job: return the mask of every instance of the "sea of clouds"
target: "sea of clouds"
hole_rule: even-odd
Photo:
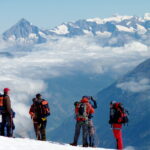
[[[133,42],[127,44],[122,47],[102,47],[92,38],[84,36],[86,37],[66,38],[59,38],[50,40],[43,44],[32,45],[30,48],[30,52],[28,49],[20,49],[16,48],[9,43],[5,42],[1,39],[0,42],[0,52],[7,52],[11,53],[14,57],[8,57],[0,56],[0,89],[1,93],[4,87],[9,87],[11,90],[11,95],[12,107],[15,111],[17,115],[15,119],[16,129],[16,133],[22,136],[27,137],[33,128],[29,128],[32,124],[29,114],[29,109],[31,102],[31,98],[35,96],[36,93],[41,92],[45,92],[46,95],[52,95],[47,90],[47,84],[45,80],[68,75],[72,75],[76,72],[81,72],[87,74],[97,74],[112,73],[112,76],[118,76],[122,75],[132,69],[137,65],[143,61],[150,57],[150,48],[143,44],[136,41],[131,41]],[[142,80],[137,83],[131,83],[121,84],[120,87],[125,88],[131,85],[130,89],[134,91],[140,89],[133,89],[132,85],[143,84],[148,82]],[[146,88],[150,88],[147,85]]]

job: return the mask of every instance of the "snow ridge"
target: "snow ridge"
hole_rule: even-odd
[[[39,141],[31,139],[23,138],[25,139],[18,138],[14,138],[0,137],[0,150],[3,150],[7,149],[12,150],[40,150],[44,149],[42,150],[51,150],[49,149],[54,150],[84,150],[88,148],[85,148],[79,146],[75,147],[71,146],[68,144],[62,144],[50,142],[46,141],[47,142]],[[87,149],[90,150],[111,150],[113,149],[97,148],[89,148]]]
[[[150,35],[150,13],[145,13],[144,17],[130,16],[122,16],[118,15],[111,17],[102,19],[100,18],[95,18],[80,20],[73,22],[64,23],[52,29],[44,30],[42,30],[36,26],[32,25],[31,23],[24,19],[22,19],[15,25],[10,28],[10,29],[3,33],[3,39],[6,41],[19,44],[38,44],[45,43],[50,40],[55,38],[55,37],[59,38],[62,37],[73,38],[79,36],[84,36],[93,37],[100,43],[105,47],[108,46],[118,47],[123,46],[131,41],[131,40],[143,42],[150,45],[149,43]],[[115,37],[116,41],[114,42],[110,42],[115,40],[114,39]]]

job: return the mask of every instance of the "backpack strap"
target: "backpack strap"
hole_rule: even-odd
[[[3,107],[4,105],[4,101],[3,103],[4,97],[0,95],[0,107]]]
[[[43,99],[41,103],[43,105],[47,105],[48,103],[48,101]]]

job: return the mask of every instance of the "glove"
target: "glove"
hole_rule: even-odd
[[[79,102],[77,100],[75,103],[74,101],[74,106],[76,107]]]
[[[89,114],[88,118],[91,119],[93,117],[92,114]]]
[[[32,119],[36,119],[38,117],[34,114],[32,114],[31,117]]]
[[[109,124],[112,124],[112,122],[113,121],[109,120]]]
[[[91,95],[91,100],[93,101],[97,101],[92,97]]]

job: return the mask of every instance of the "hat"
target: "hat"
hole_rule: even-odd
[[[83,96],[82,99],[87,98],[85,99],[89,99],[89,96]]]
[[[114,104],[118,102],[115,101],[111,101],[110,104]]]
[[[8,88],[4,88],[3,91],[6,92],[10,91],[10,89]]]
[[[43,96],[39,93],[37,94],[36,95],[37,98],[41,96]]]

